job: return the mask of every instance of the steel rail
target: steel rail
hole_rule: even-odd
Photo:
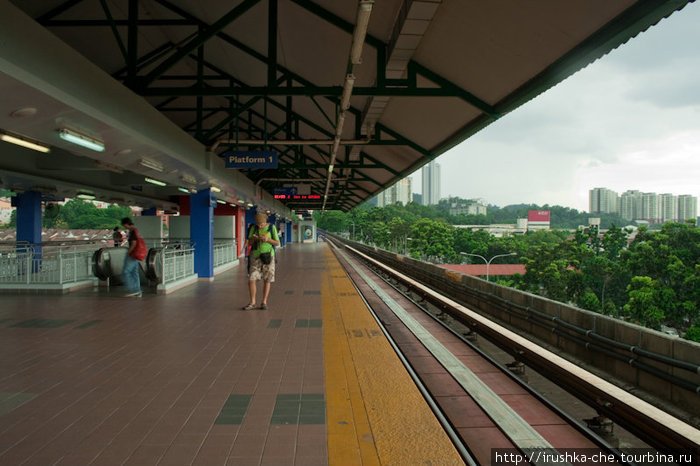
[[[499,369],[515,383],[566,421],[575,429],[587,437],[600,447],[613,454],[620,463],[625,464],[631,464],[623,462],[621,452],[612,446],[589,428],[560,408],[547,398],[517,376],[511,371],[480,348],[467,339],[460,333],[441,320],[426,308],[401,289],[380,274],[375,272],[376,276],[382,280],[437,323],[490,363]]]
[[[526,363],[611,419],[651,445],[662,450],[670,448],[685,449],[700,452],[700,431],[663,411],[528,340],[451,299],[441,295],[428,287],[366,255],[359,251],[346,245],[346,248],[365,258],[392,275],[400,282],[419,291],[429,301],[441,308],[451,310],[450,314],[522,361]],[[700,460],[700,453],[696,453],[698,459]]]
[[[465,463],[471,466],[478,466],[468,449],[431,394],[415,371],[378,316],[372,308],[359,288],[353,277],[348,273],[348,277],[360,297],[369,310],[390,345],[395,352],[419,391],[443,428]],[[334,253],[342,265],[343,262],[335,250]],[[329,241],[333,248],[338,249],[334,243]]]

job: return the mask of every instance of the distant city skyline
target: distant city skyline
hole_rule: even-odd
[[[589,210],[590,214],[603,213],[615,213],[627,220],[643,220],[652,223],[659,223],[673,221],[682,222],[688,219],[697,219],[697,197],[687,194],[643,192],[636,190],[628,190],[619,195],[616,191],[602,187],[598,187],[589,190]]]
[[[700,43],[700,5],[696,2],[688,5],[531,101],[496,122],[436,159],[442,166],[442,197],[483,198],[490,204],[501,207],[513,204],[560,205],[587,212],[589,189],[603,185],[620,193],[634,189],[646,192],[689,194],[700,198],[700,51],[696,44]],[[421,169],[411,175],[414,186],[421,186]]]

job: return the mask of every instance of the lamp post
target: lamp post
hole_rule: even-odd
[[[511,253],[495,255],[488,260],[483,256],[476,254],[461,252],[459,253],[462,255],[469,256],[473,256],[481,258],[486,264],[486,280],[489,281],[489,268],[490,264],[495,258],[509,256],[513,256],[518,254],[516,253]]]

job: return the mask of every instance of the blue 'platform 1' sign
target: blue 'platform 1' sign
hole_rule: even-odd
[[[239,169],[243,168],[254,169],[274,169],[278,168],[278,154],[273,151],[227,151],[223,153],[225,160],[225,167]]]

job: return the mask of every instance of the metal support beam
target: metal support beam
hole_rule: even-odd
[[[277,64],[277,40],[278,18],[278,0],[268,0],[268,48],[267,85],[270,87],[274,86],[276,82]]]
[[[138,48],[138,25],[138,0],[129,0],[128,11],[128,48],[126,68],[127,68],[127,86],[132,86],[136,78],[137,72]]]
[[[101,5],[106,16],[110,24],[110,27],[114,36],[116,40],[125,62],[126,64],[129,61],[128,54],[115,23],[108,5],[107,4],[106,0],[100,0]]]
[[[190,53],[204,44],[208,40],[216,35],[233,21],[241,16],[261,0],[245,0],[219,19],[196,37],[186,44],[176,53],[167,59],[142,79],[141,83],[144,88],[149,85],[173,66]]]
[[[45,25],[46,22],[66,11],[76,5],[82,2],[82,0],[70,0],[52,9],[46,13],[38,17],[36,20],[39,24]]]
[[[224,96],[224,97],[245,95],[254,96],[315,96],[340,97],[343,92],[343,86],[271,86],[213,86],[202,91],[205,96]],[[408,87],[364,87],[353,87],[353,95],[360,96],[416,97],[453,97],[464,98],[465,91],[455,88],[448,89],[432,87],[428,88]],[[137,90],[141,96],[170,96],[174,95],[185,96],[192,96],[197,95],[198,89],[189,87],[151,87]]]

